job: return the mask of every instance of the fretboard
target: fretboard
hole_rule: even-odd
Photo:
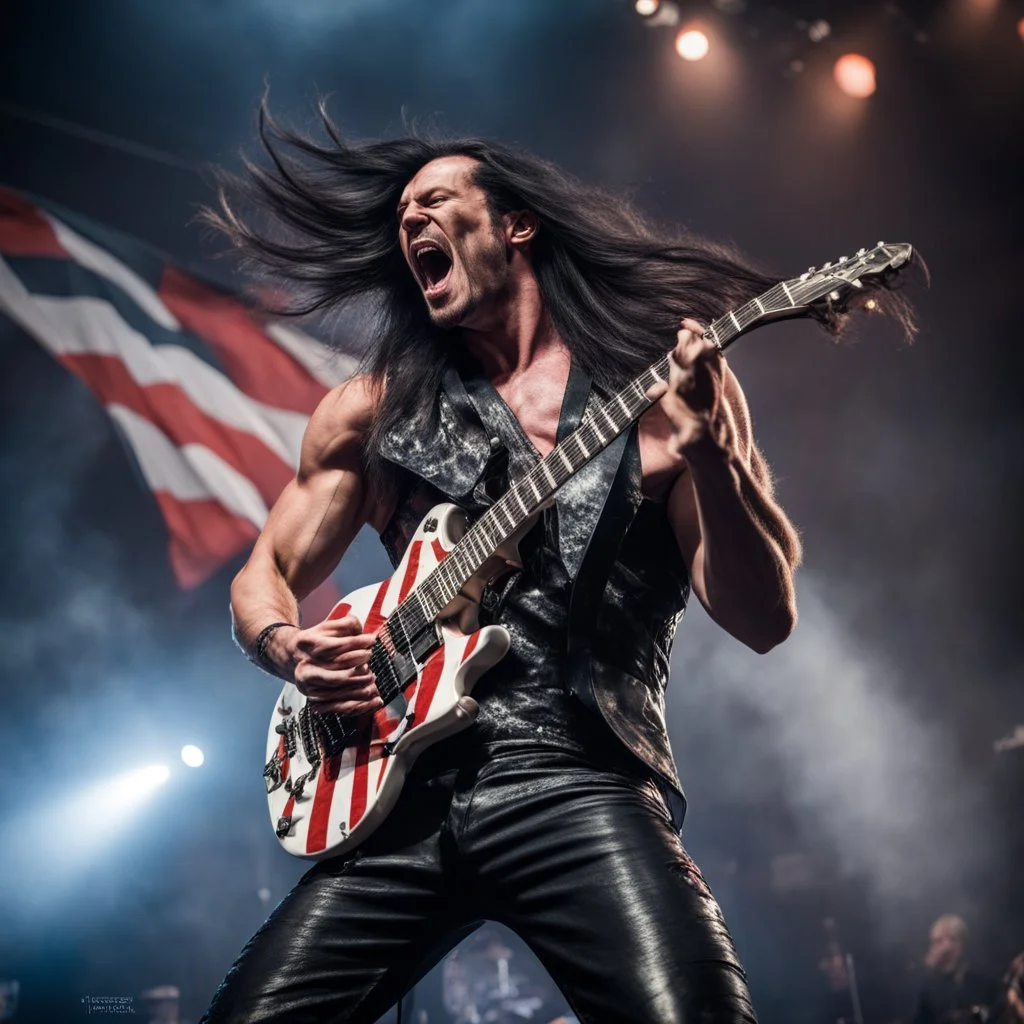
[[[571,478],[655,403],[647,393],[658,384],[668,380],[669,359],[668,353],[591,412],[581,425],[558,445],[474,522],[448,556],[412,591],[389,618],[390,635],[412,637],[446,608],[492,555]],[[810,302],[828,292],[821,284],[797,279],[781,283],[705,327],[705,336],[721,350],[758,322],[805,310]]]

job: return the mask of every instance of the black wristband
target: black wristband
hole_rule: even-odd
[[[274,632],[281,627],[301,628],[295,624],[281,621],[272,623],[264,627],[257,636],[252,648],[251,660],[259,667],[273,675],[277,675],[273,665],[266,659],[266,649]]]

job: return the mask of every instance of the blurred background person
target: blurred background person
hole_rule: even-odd
[[[929,935],[929,945],[924,962],[927,972],[918,997],[912,1024],[964,1024],[989,1020],[1000,1003],[1000,986],[994,978],[979,971],[969,964],[966,953],[967,928],[963,918],[954,914],[943,914],[932,924]]]

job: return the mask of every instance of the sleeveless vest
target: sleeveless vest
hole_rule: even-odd
[[[636,424],[573,476],[520,545],[524,568],[485,590],[480,619],[506,624],[513,636],[511,653],[479,680],[474,691],[492,731],[515,730],[526,719],[540,732],[553,715],[599,721],[661,781],[675,821],[681,825],[685,804],[665,725],[665,697],[672,641],[689,595],[688,573],[662,506],[643,498]],[[471,518],[484,510],[540,458],[510,409],[470,357],[461,354],[446,370],[433,415],[411,417],[389,432],[382,441],[381,457],[408,472],[398,506],[381,537],[392,563],[397,565],[413,531],[432,505],[448,500],[465,509]],[[587,408],[601,400],[589,377],[572,364],[556,435],[559,442],[578,426]],[[532,686],[515,685],[528,675]],[[492,690],[484,686],[504,675]]]

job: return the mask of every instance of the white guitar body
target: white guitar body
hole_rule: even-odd
[[[453,617],[440,626],[441,644],[420,666],[415,677],[388,705],[356,721],[360,728],[359,738],[331,757],[321,744],[302,742],[300,718],[316,716],[294,684],[286,684],[271,719],[267,749],[268,769],[277,764],[277,770],[266,773],[270,818],[284,848],[295,856],[317,859],[338,854],[359,844],[382,822],[397,798],[410,765],[425,747],[470,725],[475,717],[475,702],[465,700],[479,676],[503,657],[509,648],[510,634],[500,625],[473,629],[475,605],[464,601]],[[465,531],[464,514],[453,504],[435,506],[418,527],[397,570],[387,581],[354,591],[335,606],[328,619],[354,614],[368,633],[374,633],[402,601],[449,553]],[[310,745],[318,751],[319,763],[309,761]]]

